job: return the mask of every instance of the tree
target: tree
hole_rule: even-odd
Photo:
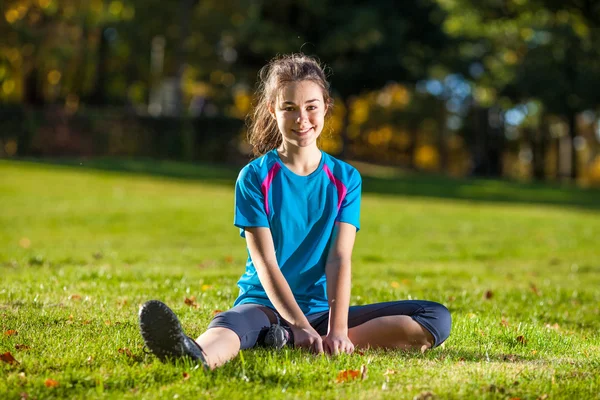
[[[484,73],[476,82],[480,89],[478,93],[495,94],[482,101],[489,102],[505,99],[504,103],[516,103],[539,99],[546,113],[552,113],[564,117],[568,124],[571,143],[577,134],[576,117],[578,113],[597,106],[599,84],[596,78],[600,72],[600,50],[592,44],[600,41],[600,6],[597,2],[586,0],[557,1],[553,0],[519,1],[437,0],[450,15],[444,27],[450,35],[469,39],[464,45],[465,51],[472,51],[478,56],[485,69]],[[571,145],[571,179],[578,176],[576,149]]]

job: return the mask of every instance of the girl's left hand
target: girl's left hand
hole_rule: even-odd
[[[354,351],[354,344],[350,340],[346,334],[342,334],[333,332],[330,332],[328,335],[323,337],[323,350],[327,353],[332,355],[336,355],[341,353],[345,353],[350,354]]]

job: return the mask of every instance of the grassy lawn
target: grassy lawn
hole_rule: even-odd
[[[61,165],[30,162],[0,161],[0,354],[10,353],[19,363],[0,362],[0,398],[129,398],[133,399],[176,398],[427,399],[431,398],[536,399],[567,399],[600,398],[600,191],[489,181],[463,181],[379,173],[365,169],[362,223],[354,254],[352,303],[360,304],[397,299],[428,299],[444,303],[453,314],[453,330],[444,347],[421,353],[371,350],[333,358],[314,356],[299,350],[250,350],[217,371],[207,373],[188,363],[164,364],[144,352],[137,324],[137,306],[153,297],[166,302],[178,313],[188,334],[199,336],[215,312],[229,308],[237,294],[236,281],[243,271],[246,255],[245,244],[232,224],[234,170],[173,163],[100,161],[90,164],[68,163]],[[366,370],[365,376],[342,372]],[[187,305],[185,299],[195,298],[195,305]]]

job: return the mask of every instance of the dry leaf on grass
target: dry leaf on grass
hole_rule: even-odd
[[[130,349],[126,348],[119,348],[118,351],[120,354],[124,354],[128,356],[129,357],[134,357],[134,356]]]
[[[518,342],[525,345],[527,343],[527,339],[522,335],[520,335],[516,338],[517,342]]]
[[[344,370],[339,372],[336,379],[336,383],[343,383],[357,378],[361,375],[361,371],[359,370]]]
[[[30,348],[31,347],[23,344],[16,344],[15,347],[16,350],[29,350]]]
[[[0,360],[9,364],[19,364],[19,362],[14,358],[10,352],[5,352],[7,353],[0,354]]]
[[[198,308],[200,306],[195,302],[196,298],[195,296],[191,296],[190,298],[185,297],[184,303],[189,306],[194,308]]]
[[[19,333],[15,330],[10,329],[4,332],[5,337],[6,336],[11,336],[16,335]]]
[[[531,283],[530,286],[531,291],[537,296],[540,296],[541,294],[541,293],[538,288],[537,288],[535,284]]]
[[[183,372],[183,379],[184,381],[189,379],[190,378],[190,374],[186,372]]]
[[[493,297],[493,292],[491,290],[487,290],[484,295],[484,298],[489,300],[490,299]]]
[[[220,310],[216,309],[218,310],[213,310],[212,313],[213,316],[215,316],[223,312],[224,311]]]
[[[48,378],[44,383],[46,387],[50,388],[54,388],[59,386],[59,382],[55,380]]]
[[[368,375],[368,369],[366,365],[362,365],[360,370],[361,372],[361,380],[363,380],[367,379]]]
[[[73,294],[69,296],[69,299],[72,300],[81,300],[82,298],[82,296],[78,294]]]

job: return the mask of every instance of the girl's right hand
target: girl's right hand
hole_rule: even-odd
[[[315,329],[310,326],[304,327],[290,326],[292,331],[294,340],[294,346],[297,347],[304,348],[317,354],[323,353],[323,344],[322,337],[317,333]]]

